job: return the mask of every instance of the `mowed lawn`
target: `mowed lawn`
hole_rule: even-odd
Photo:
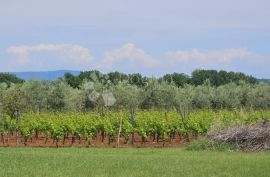
[[[221,152],[190,152],[180,148],[166,148],[162,149],[148,148],[122,148],[120,149],[112,148],[25,148],[0,148],[0,177],[59,177],[78,177],[82,176],[95,177],[172,177],[229,177],[265,177],[270,176],[270,152],[261,153]]]

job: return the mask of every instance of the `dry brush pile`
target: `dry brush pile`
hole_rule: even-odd
[[[246,151],[259,151],[270,150],[270,121],[261,121],[257,123],[252,125],[246,125],[236,126],[225,128],[223,129],[210,131],[207,136],[207,137],[210,141],[211,142],[219,142],[231,144],[236,144],[241,150]]]

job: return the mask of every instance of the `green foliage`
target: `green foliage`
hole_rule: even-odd
[[[196,70],[192,72],[191,83],[193,83],[195,85],[202,85],[208,78],[213,86],[218,86],[227,84],[232,82],[238,84],[242,81],[252,84],[258,84],[259,82],[257,79],[251,76],[248,76],[243,73],[237,72],[228,72],[221,70],[222,71],[212,70]]]
[[[256,78],[244,74],[239,72],[228,72],[221,70],[222,71],[212,70],[196,70],[192,72],[191,78],[187,75],[182,73],[178,73],[166,74],[158,79],[160,82],[165,81],[170,84],[176,85],[178,87],[182,87],[186,84],[191,84],[196,86],[199,85],[203,85],[207,78],[213,86],[218,86],[227,84],[232,82],[238,84],[242,81],[251,84],[257,84],[260,82]],[[81,72],[77,77],[67,72],[64,76],[64,78],[68,84],[74,88],[78,88],[84,81],[101,82],[101,83],[108,82],[112,83],[116,85],[121,82],[128,81],[129,84],[139,87],[143,87],[147,85],[153,78],[143,76],[139,73],[130,74],[126,74],[118,72],[111,72],[107,74],[104,74],[96,70],[88,71]]]
[[[79,78],[70,73],[65,73],[64,76],[64,80],[73,88],[79,88],[80,84],[80,82]]]
[[[161,111],[149,110],[147,111],[137,111],[134,128],[130,121],[130,115],[129,111],[124,111],[123,113],[114,111],[107,111],[105,115],[103,116],[96,112],[86,113],[72,113],[44,112],[39,114],[35,113],[22,113],[19,128],[24,139],[26,141],[34,134],[44,133],[46,139],[51,138],[56,141],[64,140],[69,135],[71,135],[77,139],[86,138],[90,145],[92,139],[98,134],[102,134],[109,137],[110,142],[114,141],[119,131],[120,121],[121,115],[123,119],[121,135],[127,143],[131,134],[136,132],[144,142],[150,137],[157,141],[167,141],[172,135],[179,134],[185,136],[190,133],[197,135],[205,135],[210,129],[226,127],[237,124],[253,124],[261,120],[270,120],[270,111],[238,110],[233,111],[223,110],[219,111],[201,110],[194,111],[189,114],[185,123],[177,111]],[[2,127],[2,121],[0,124],[0,131],[13,132],[16,128],[15,120],[10,118],[10,116],[6,116],[4,130]]]
[[[17,112],[18,113],[20,111],[25,109],[25,98],[24,94],[18,85],[14,85],[12,86],[6,90],[4,95],[3,96],[3,104],[4,110],[11,118],[15,118]]]
[[[67,91],[68,85],[64,82],[60,80],[56,80],[58,81],[53,82],[49,88],[48,97],[48,109],[53,110],[63,110],[65,106],[65,99]]]
[[[95,70],[82,72],[77,77],[67,72],[64,77],[54,81],[43,81],[29,80],[19,84],[0,83],[0,109],[5,108],[5,112],[9,114],[14,114],[15,108],[22,112],[35,111],[33,112],[48,111],[88,112],[89,111],[98,110],[104,114],[104,108],[109,109],[104,98],[104,93],[112,94],[116,101],[114,104],[110,105],[110,109],[117,110],[121,107],[132,112],[133,116],[136,109],[149,109],[170,110],[179,109],[179,107],[187,107],[191,110],[202,109],[212,109],[216,110],[229,109],[245,109],[266,110],[270,108],[270,85],[260,83],[254,78],[241,73],[211,70],[195,70],[190,77],[180,73],[167,74],[161,78],[145,77],[139,73],[131,74],[126,74],[118,72],[113,72],[106,74]]]
[[[48,101],[50,84],[48,81],[29,80],[27,81],[25,81],[21,88],[22,92],[23,92],[26,99],[26,103],[24,103],[28,109],[29,110],[37,112],[38,112],[43,110],[47,108],[45,106]]]
[[[128,79],[128,75],[127,75],[123,73],[117,72],[118,71],[114,72],[111,72],[107,74],[108,76],[108,78],[111,82],[112,83],[115,85],[116,85],[124,81],[127,81]]]
[[[24,82],[25,81],[19,78],[15,75],[7,73],[0,73],[0,83],[5,83],[9,86],[12,84],[19,84]]]
[[[235,152],[240,150],[240,148],[236,145],[238,144],[230,144],[222,142],[210,142],[209,140],[205,139],[198,139],[200,140],[195,140],[190,143],[186,148],[187,150],[192,151],[218,151]]]
[[[149,78],[145,77],[143,77],[140,73],[137,73],[133,74],[129,74],[128,76],[128,80],[129,84],[134,85],[136,85],[138,87],[142,87],[147,85],[148,80],[150,80]]]
[[[159,83],[155,80],[152,80],[145,88],[145,89],[143,93],[143,99],[144,97],[141,107],[144,108],[153,108],[164,109],[168,110],[174,108],[175,105],[177,100],[175,99],[177,99],[176,95],[179,90],[178,88],[172,85],[169,85],[165,82]]]
[[[142,92],[143,91],[139,88],[133,85],[131,85],[126,82],[123,82],[113,87],[113,93],[116,98],[117,98],[116,103],[114,106],[117,107],[123,106],[124,107],[128,109],[129,109],[132,107],[138,107],[142,101],[142,95],[141,97]]]
[[[163,76],[160,80],[162,81],[162,80],[167,82],[171,84],[175,84],[178,87],[184,87],[184,85],[189,83],[190,81],[189,75],[188,77],[186,74],[180,73],[174,73],[172,74],[167,74]]]

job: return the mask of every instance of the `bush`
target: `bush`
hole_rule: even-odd
[[[201,139],[192,141],[187,147],[186,149],[190,151],[219,151],[232,152],[239,151],[239,148],[237,144],[231,144],[223,142],[213,142],[208,140],[204,138]]]

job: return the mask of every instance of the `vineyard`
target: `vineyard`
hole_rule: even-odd
[[[102,115],[96,112],[82,113],[63,113],[51,112],[36,114],[38,113],[22,113],[19,119],[13,119],[8,116],[3,115],[0,128],[1,138],[1,146],[50,146],[57,147],[61,146],[106,147],[113,147],[118,146],[122,147],[131,146],[142,147],[147,146],[160,147],[181,146],[192,139],[196,138],[205,134],[212,128],[219,127],[226,127],[237,124],[252,124],[262,120],[270,119],[270,111],[266,111],[236,110],[232,111],[224,110],[215,111],[211,110],[199,110],[188,113],[183,113],[175,111],[158,111],[152,110],[142,111],[137,111],[134,117],[127,111],[109,111]]]

